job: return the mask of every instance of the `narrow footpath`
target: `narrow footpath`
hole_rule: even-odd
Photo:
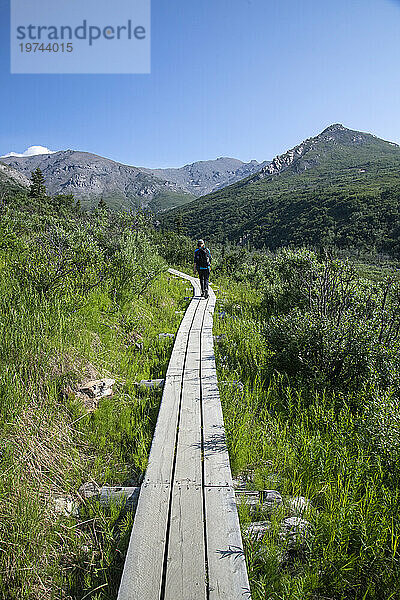
[[[250,592],[226,442],[222,411],[218,388],[213,342],[213,315],[216,299],[212,289],[207,300],[200,297],[199,280],[170,268],[169,273],[190,280],[194,290],[194,295],[178,330],[167,372],[161,404],[145,477],[141,489],[119,592],[118,600],[227,600],[250,599]]]

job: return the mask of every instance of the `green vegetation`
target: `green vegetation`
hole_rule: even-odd
[[[151,202],[149,208],[155,213],[162,212],[172,207],[170,206],[179,207],[188,203],[194,196],[187,194],[170,191],[166,192],[161,192],[155,196],[155,197]]]
[[[149,201],[145,199],[146,212],[150,215],[151,212],[157,214],[173,207],[178,207],[190,201],[194,197],[188,194],[171,191],[160,191]],[[138,196],[128,198],[122,193],[113,192],[111,195],[104,194],[102,199],[106,206],[113,211],[137,211],[142,204]],[[98,197],[92,197],[88,196],[81,201],[82,208],[86,211],[92,211],[99,203]]]
[[[47,197],[42,189],[38,195],[33,193],[37,181],[33,181],[30,199],[25,195],[13,196],[1,210],[0,226],[0,598],[10,600],[51,599],[110,599],[116,596],[133,517],[117,504],[108,511],[95,502],[82,503],[77,491],[84,482],[92,481],[100,485],[136,485],[145,469],[161,396],[157,391],[143,391],[134,384],[142,379],[164,377],[173,341],[157,337],[160,332],[175,332],[186,304],[185,283],[170,279],[165,273],[165,262],[157,253],[157,235],[142,214],[113,214],[103,208],[89,215],[82,212],[70,196]],[[116,380],[113,397],[100,400],[98,407],[86,405],[75,393],[81,381],[110,377]],[[56,507],[61,498],[69,498],[79,509],[79,514],[66,515]]]
[[[304,250],[281,250],[274,254],[241,253],[235,249],[216,259],[215,277],[220,288],[214,332],[222,337],[216,347],[220,386],[233,475],[248,473],[248,489],[274,490],[282,494],[283,504],[261,508],[253,516],[244,503],[240,508],[253,599],[314,600],[318,599],[357,600],[398,598],[400,591],[400,556],[398,547],[400,526],[400,408],[400,283],[397,269],[376,269]],[[291,538],[282,534],[284,519],[293,516],[303,519],[306,533]],[[257,540],[247,529],[253,519],[269,523],[262,538]],[[300,496],[306,499],[303,510],[293,509],[293,499]],[[239,380],[245,384],[243,390],[233,384]]]
[[[286,245],[301,246],[305,244],[321,247],[334,246],[344,249],[369,250],[399,256],[400,189],[399,184],[400,150],[398,146],[366,134],[345,129],[334,130],[334,126],[315,138],[306,141],[293,150],[294,158],[291,166],[271,175],[265,171],[262,176],[254,176],[192,202],[179,209],[168,212],[164,218],[165,227],[172,227],[177,215],[181,214],[185,232],[194,237],[201,235],[216,241],[228,240],[259,248],[265,247],[274,250]],[[283,158],[291,161],[289,152]]]

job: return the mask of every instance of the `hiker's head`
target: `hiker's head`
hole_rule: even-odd
[[[204,240],[200,239],[197,242],[197,246],[198,248],[203,247],[204,247]]]

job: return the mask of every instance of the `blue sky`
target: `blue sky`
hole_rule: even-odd
[[[0,155],[10,151],[22,152],[29,146],[39,144],[55,150],[71,148],[89,151],[129,164],[154,167],[177,166],[190,162],[223,156],[234,156],[243,160],[269,159],[336,122],[400,143],[400,2],[395,0],[253,0],[152,0],[152,73],[148,75],[9,75],[9,0],[0,0]]]

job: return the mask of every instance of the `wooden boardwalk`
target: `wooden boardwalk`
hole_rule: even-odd
[[[141,489],[119,592],[118,600],[234,600],[251,598],[233,487],[217,381],[212,332],[215,295],[211,289],[208,301],[201,298],[198,279],[171,269],[170,273],[190,281],[194,289],[194,296],[184,316],[177,334],[166,376],[162,400],[145,476]]]

